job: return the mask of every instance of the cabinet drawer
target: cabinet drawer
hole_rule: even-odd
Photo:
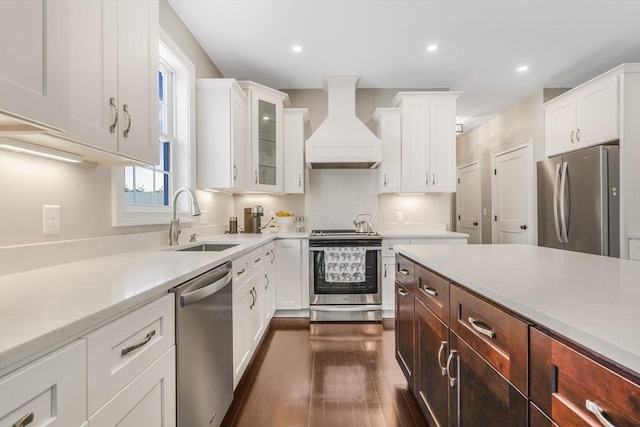
[[[80,426],[86,419],[86,344],[84,340],[80,340],[50,355],[44,357],[30,364],[23,368],[0,379],[0,426],[16,426],[20,420],[32,420],[29,424],[34,425],[55,427]]]
[[[419,265],[415,265],[415,269],[416,287],[415,296],[441,320],[448,325],[449,321],[449,288],[450,282],[441,276]]]
[[[527,391],[528,341],[528,325],[499,308],[477,297],[455,285],[450,285],[450,327],[458,336],[462,338],[480,355],[518,389],[526,395]]]
[[[411,293],[415,293],[415,273],[414,262],[408,259],[401,255],[396,255],[396,268],[395,270],[396,280],[405,287],[405,289]]]
[[[262,246],[250,253],[249,262],[252,275],[262,270],[264,262],[264,256]]]
[[[251,274],[250,258],[252,254],[247,254],[232,261],[233,276],[232,283],[233,292],[241,288],[244,283],[248,280]]]
[[[531,344],[531,377],[530,394],[532,401],[559,425],[602,425],[594,413],[598,411],[592,404],[601,409],[604,419],[616,426],[640,426],[640,378],[634,383],[532,327],[530,334]]]
[[[88,379],[88,411],[90,416],[151,364],[175,343],[175,317],[174,294],[169,294],[105,326],[87,337]]]
[[[534,404],[530,402],[529,405],[529,427],[557,427],[559,426],[555,423]]]
[[[395,256],[395,252],[393,248],[394,245],[410,245],[410,239],[383,239],[382,244],[382,257],[391,256]]]

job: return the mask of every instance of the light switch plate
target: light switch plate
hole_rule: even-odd
[[[396,211],[396,221],[399,222],[403,222],[403,211]]]
[[[208,211],[204,210],[201,210],[200,219],[200,224],[208,224]]]
[[[45,235],[60,234],[60,205],[43,205],[43,234]]]

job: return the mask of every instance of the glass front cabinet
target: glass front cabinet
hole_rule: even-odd
[[[278,193],[284,193],[283,180],[283,163],[284,158],[283,141],[283,106],[289,106],[289,99],[287,94],[261,85],[253,82],[238,82],[248,95],[250,107],[250,129],[251,141],[247,148],[249,150],[246,154],[249,173],[247,190],[259,192]]]

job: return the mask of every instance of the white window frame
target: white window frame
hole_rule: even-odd
[[[175,119],[175,139],[172,143],[171,158],[172,181],[170,187],[169,199],[171,204],[172,191],[181,187],[193,188],[195,184],[195,177],[196,91],[195,86],[196,74],[194,65],[178,46],[161,28],[159,48],[160,57],[175,70],[174,81],[175,104],[176,108],[173,112]],[[171,206],[135,206],[126,204],[124,194],[124,167],[114,167],[111,172],[112,182],[112,226],[127,226],[161,224],[168,224],[171,219]],[[187,197],[178,201],[177,211],[181,214],[186,214],[185,218],[180,220],[184,223],[194,222],[188,211]],[[165,135],[159,136],[158,142]]]

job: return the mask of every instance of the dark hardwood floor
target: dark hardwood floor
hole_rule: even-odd
[[[426,422],[395,359],[393,321],[379,323],[309,323],[308,319],[274,318],[259,348],[236,390],[234,400],[223,422],[224,426],[256,427],[261,426],[293,427],[298,426],[320,427],[365,426],[427,426]]]

